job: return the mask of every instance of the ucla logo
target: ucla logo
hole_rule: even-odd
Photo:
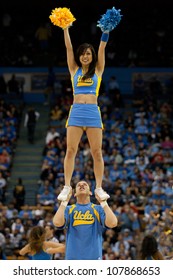
[[[91,214],[89,210],[88,210],[84,213],[83,213],[80,211],[76,211],[78,210],[74,211],[73,219],[74,218],[73,226],[81,225],[86,224],[93,224],[94,222],[94,218],[92,214],[92,212]]]
[[[89,78],[85,80],[82,80],[83,76],[78,76],[77,84],[78,88],[80,86],[90,86],[94,84],[92,83],[94,83],[92,78]]]

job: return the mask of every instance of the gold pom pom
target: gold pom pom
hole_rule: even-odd
[[[52,23],[55,25],[64,29],[70,26],[76,19],[70,11],[69,9],[64,7],[65,8],[56,8],[53,10],[52,11],[51,15],[49,17]]]

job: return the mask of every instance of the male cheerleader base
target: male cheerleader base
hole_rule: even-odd
[[[65,260],[102,260],[102,245],[103,239],[102,235],[104,229],[109,228],[105,226],[105,214],[103,209],[100,205],[96,205],[91,203],[85,204],[83,205],[78,203],[68,206],[65,210],[65,222],[64,226],[59,229],[66,228],[67,230],[66,245],[66,253]],[[81,216],[86,216],[82,220]],[[88,219],[86,222],[87,216],[88,214]]]

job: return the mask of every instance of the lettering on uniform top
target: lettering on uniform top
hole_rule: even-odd
[[[94,82],[92,78],[89,78],[85,80],[82,80],[83,76],[78,76],[77,83],[77,87],[84,86],[89,86],[93,85]]]
[[[73,226],[81,225],[86,224],[93,224],[94,222],[94,218],[92,212],[91,214],[89,210],[88,210],[84,213],[83,213],[80,211],[76,211],[78,210],[74,211],[73,220],[74,218]]]

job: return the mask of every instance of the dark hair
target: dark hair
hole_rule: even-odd
[[[153,256],[158,250],[158,246],[157,241],[154,236],[150,235],[146,235],[148,236],[145,236],[142,242],[141,251],[141,257],[142,259],[146,259],[147,256]]]
[[[92,54],[92,61],[89,66],[88,72],[84,74],[83,79],[84,80],[93,76],[95,72],[96,62],[97,62],[97,58],[94,48],[91,44],[85,43],[81,45],[80,45],[77,50],[76,53],[76,58],[75,56],[76,63],[77,63],[79,67],[81,67],[80,56],[84,54],[88,48],[91,50]]]
[[[23,184],[22,178],[20,176],[18,179],[18,184],[21,185]]]
[[[36,226],[32,228],[29,235],[29,244],[31,251],[38,252],[40,252],[41,251],[43,246],[43,242],[45,241],[45,229],[43,227],[39,226]]]

